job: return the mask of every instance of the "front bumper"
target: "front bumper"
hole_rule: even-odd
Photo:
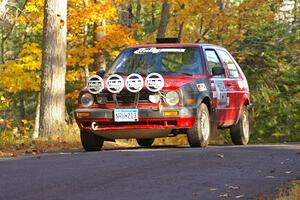
[[[76,121],[80,129],[84,129],[94,131],[92,132],[103,131],[121,130],[136,129],[179,129],[190,128],[194,126],[195,120],[196,109],[192,107],[174,107],[170,108],[164,108],[160,111],[149,108],[139,108],[139,122],[114,122],[114,109],[90,108],[78,108],[75,112]],[[163,114],[168,111],[177,111],[179,115],[170,117]],[[85,117],[79,117],[77,113],[89,113],[89,116]]]

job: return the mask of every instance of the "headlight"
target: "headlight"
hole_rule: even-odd
[[[81,104],[85,107],[89,107],[93,105],[94,103],[94,98],[90,93],[86,93],[82,95],[81,98]]]
[[[173,106],[179,103],[180,98],[178,93],[174,91],[169,91],[171,92],[167,92],[165,96],[165,101],[168,105]]]
[[[153,95],[149,95],[149,101],[152,103],[159,103],[161,98],[159,94],[155,94]]]

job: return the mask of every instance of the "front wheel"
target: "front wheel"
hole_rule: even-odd
[[[149,147],[153,144],[154,140],[154,138],[152,139],[136,139],[137,143],[142,147]]]
[[[232,142],[236,145],[245,145],[249,142],[250,134],[250,124],[249,113],[248,109],[244,106],[242,109],[238,122],[230,128],[230,133]]]
[[[104,139],[103,138],[99,136],[94,134],[94,133],[90,131],[80,130],[81,141],[82,145],[86,152],[87,151],[100,151],[103,145],[104,141]]]
[[[191,147],[206,147],[208,144],[209,139],[211,131],[211,127],[210,116],[209,111],[206,105],[207,104],[202,103],[201,104],[198,110],[194,127],[188,130],[187,134],[188,140],[189,143]]]

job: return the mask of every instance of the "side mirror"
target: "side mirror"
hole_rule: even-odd
[[[219,66],[218,67],[214,67],[212,68],[212,72],[213,76],[222,75],[226,74],[225,73],[225,71],[223,67]]]
[[[101,69],[97,71],[96,74],[102,78],[103,78],[105,74],[105,70]]]

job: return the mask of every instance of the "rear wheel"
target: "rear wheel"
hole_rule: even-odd
[[[211,130],[210,117],[209,111],[206,105],[207,104],[202,103],[201,104],[198,111],[194,127],[188,130],[187,134],[188,140],[189,143],[191,147],[206,147],[208,144],[209,139]]]
[[[250,134],[250,122],[249,113],[248,109],[244,106],[240,115],[238,123],[232,126],[231,125],[230,132],[231,138],[233,143],[236,145],[245,145],[249,142]]]
[[[86,152],[87,151],[100,151],[103,145],[104,141],[104,139],[103,138],[99,136],[94,134],[94,133],[90,131],[80,130],[81,141],[82,145]]]
[[[137,143],[142,147],[151,147],[151,146],[154,142],[154,138],[152,139],[136,139]]]

